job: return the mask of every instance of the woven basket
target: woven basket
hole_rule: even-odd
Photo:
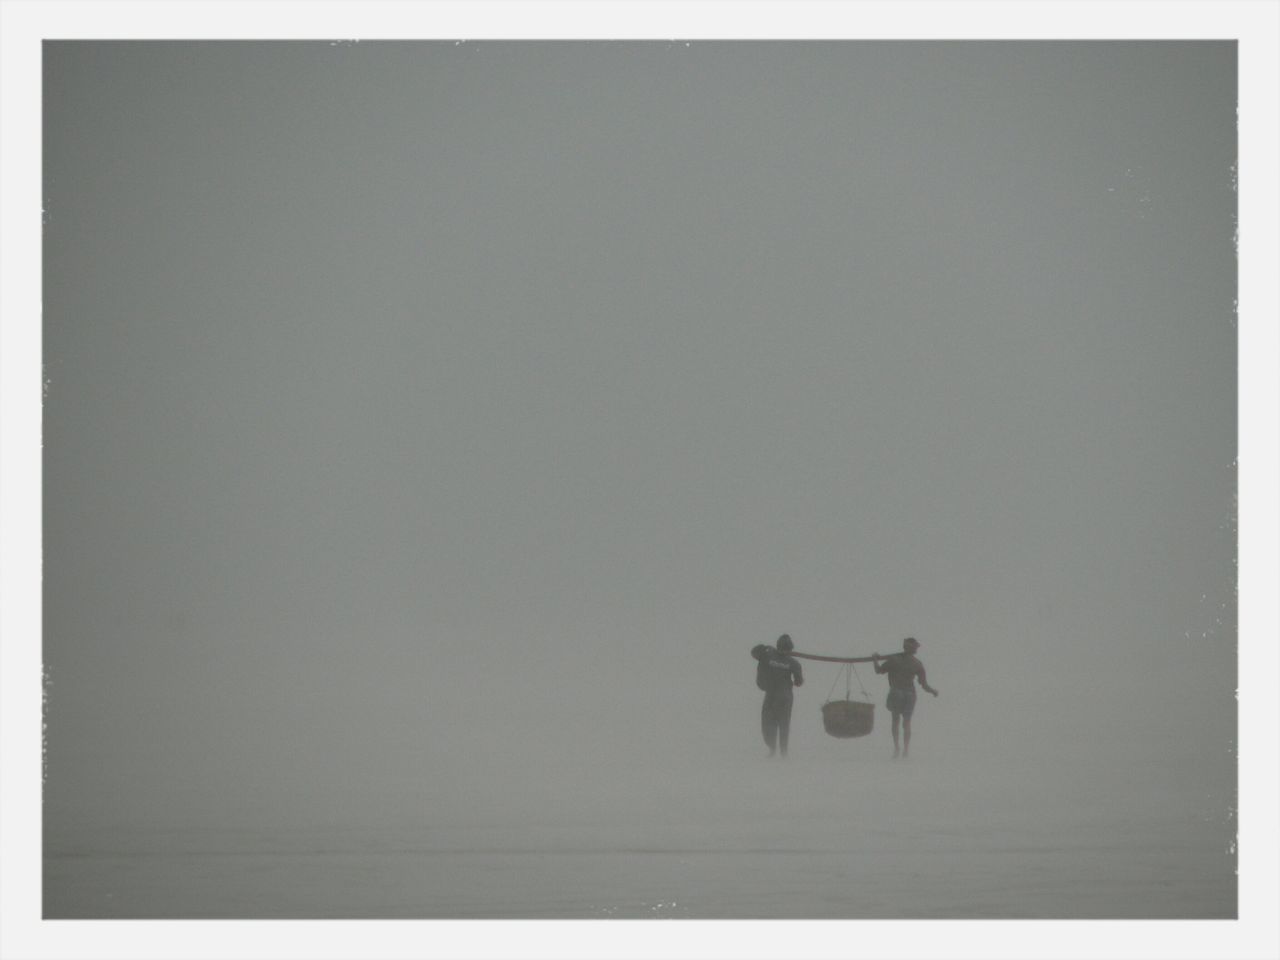
[[[826,733],[836,738],[853,738],[867,735],[872,731],[874,724],[874,704],[867,702],[843,700],[825,702],[822,707],[823,722]]]

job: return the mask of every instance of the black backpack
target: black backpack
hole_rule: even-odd
[[[765,656],[758,661],[757,670],[756,683],[759,690],[767,692],[770,688],[769,679],[769,661],[773,656],[775,651],[771,648],[767,647],[765,651]]]

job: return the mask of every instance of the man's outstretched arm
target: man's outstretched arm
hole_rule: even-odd
[[[921,665],[918,672],[918,675],[921,687],[937,698],[939,692],[928,684],[924,667]]]

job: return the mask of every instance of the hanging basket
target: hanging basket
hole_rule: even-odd
[[[839,738],[854,738],[867,735],[872,731],[874,724],[874,704],[869,702],[846,700],[837,700],[824,703],[822,709],[824,728],[827,734]]]

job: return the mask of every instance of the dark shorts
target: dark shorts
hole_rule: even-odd
[[[886,703],[886,707],[890,712],[908,717],[912,715],[916,701],[916,692],[913,686],[912,688],[890,688]]]

